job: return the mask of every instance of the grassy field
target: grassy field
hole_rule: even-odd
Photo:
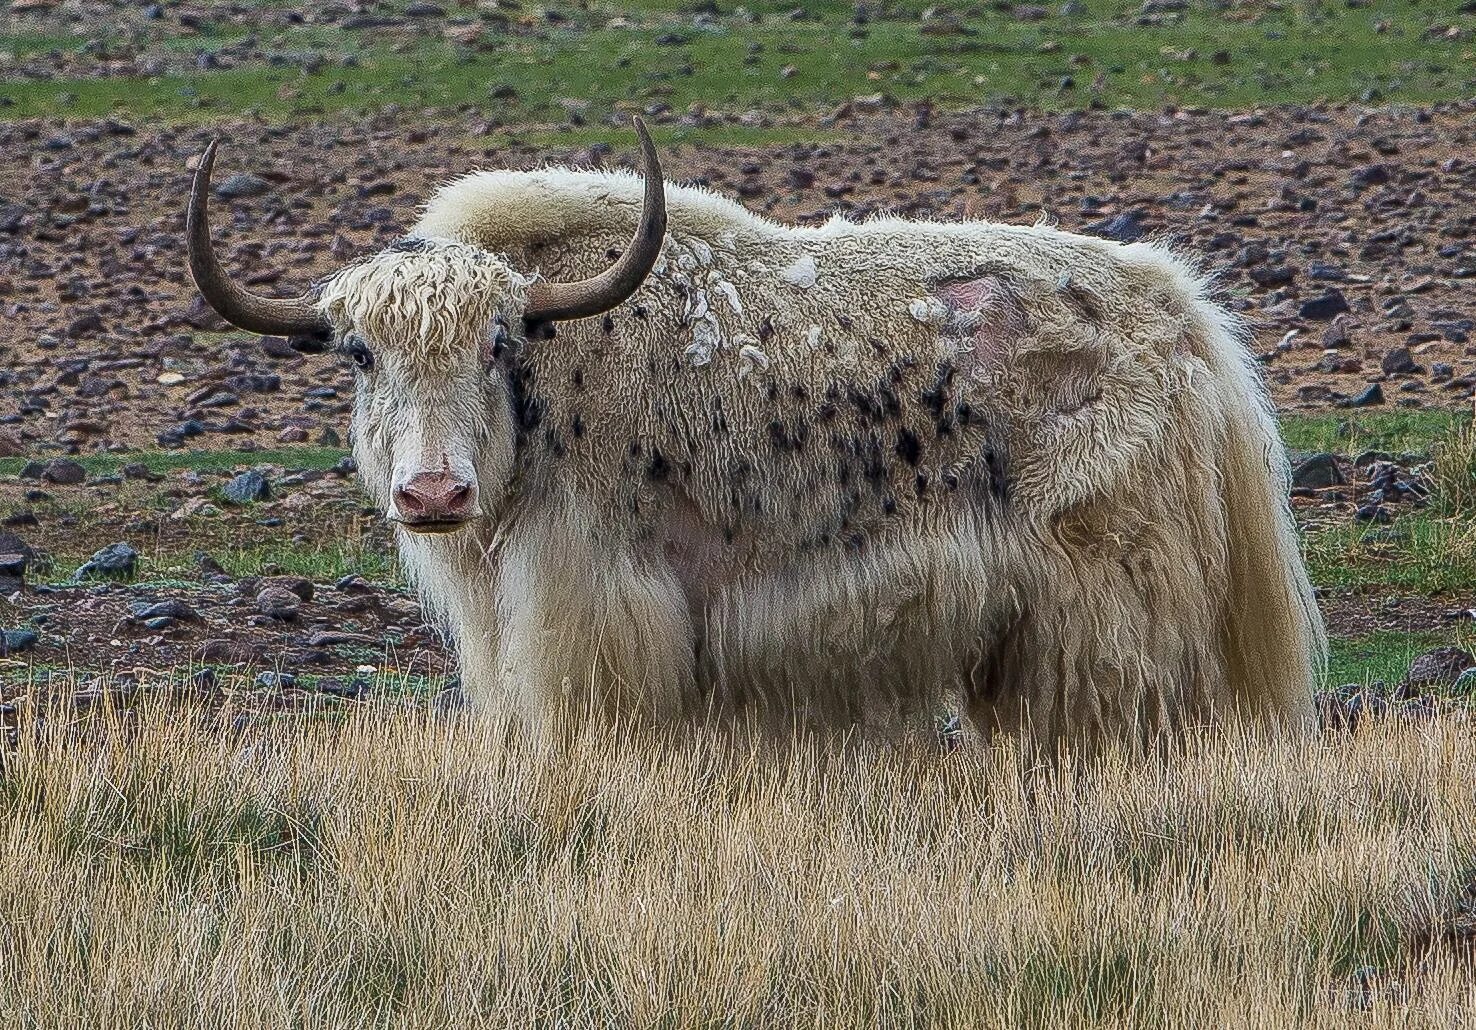
[[[192,121],[245,111],[276,119],[372,109],[391,103],[413,108],[476,110],[496,124],[597,122],[613,112],[662,105],[680,112],[694,105],[721,112],[815,113],[857,96],[882,94],[901,102],[925,97],[945,106],[1156,107],[1167,104],[1236,108],[1276,101],[1450,99],[1476,92],[1471,36],[1476,17],[1445,4],[1392,0],[1369,6],[1319,2],[1159,5],[1170,13],[1144,19],[1142,0],[1092,0],[1070,15],[1049,4],[1024,17],[1013,5],[934,5],[912,0],[869,7],[826,0],[801,6],[766,1],[741,7],[645,0],[634,5],[552,5],[535,15],[452,7],[453,24],[408,21],[404,26],[357,31],[332,25],[288,26],[266,4],[257,24],[239,25],[222,19],[185,27],[167,18],[108,30],[93,25],[80,34],[13,22],[10,35],[0,34],[0,50],[19,62],[55,51],[86,63],[99,49],[160,55],[162,74],[19,78],[0,84],[0,117],[119,115]],[[220,55],[230,67],[181,71],[180,58]],[[257,56],[235,58],[244,44]]]
[[[724,740],[591,735],[559,755],[506,745],[474,728],[365,709],[345,721],[297,720],[228,733],[197,712],[148,707],[126,725],[73,726],[69,741],[48,733],[8,755],[0,785],[0,1009],[15,1026],[943,1027],[1448,1027],[1476,1002],[1469,973],[1476,738],[1457,722],[1379,723],[1357,733],[1312,741],[1196,740],[1169,762],[1113,755],[1046,768],[1025,766],[1008,745],[959,749],[804,740],[782,748]]]
[[[0,598],[0,624],[54,636],[45,659],[0,647],[0,1027],[606,1027],[1445,1028],[1476,1019],[1476,704],[1457,692],[1308,738],[1263,739],[1231,731],[1189,738],[1168,754],[1025,759],[1010,741],[747,740],[741,733],[590,731],[555,753],[434,702],[455,668],[432,660],[382,526],[343,478],[302,479],[261,506],[231,506],[219,492],[230,473],[264,465],[321,474],[340,465],[341,448],[279,450],[92,454],[79,459],[90,477],[121,477],[74,488],[13,479],[27,460],[0,458],[0,518],[39,517],[16,531],[40,547],[23,607]],[[124,4],[109,25],[67,23],[65,7],[0,20],[0,119],[118,117],[135,123],[324,122],[394,106],[457,122],[490,146],[514,138],[544,146],[630,140],[623,114],[647,110],[662,144],[773,145],[826,138],[821,116],[850,101],[1044,109],[1432,101],[1476,96],[1476,11],[1447,2],[1237,2],[1100,0],[1042,5],[814,2],[446,3],[446,15],[372,28],[287,24],[287,3],[222,5],[185,24],[173,3],[155,20]],[[1283,417],[1292,451],[1398,455],[1435,485],[1432,504],[1358,522],[1347,497],[1298,500],[1309,571],[1323,594],[1376,613],[1384,600],[1436,611],[1421,624],[1388,620],[1334,634],[1325,686],[1399,684],[1412,658],[1438,645],[1476,646],[1472,623],[1438,620],[1476,595],[1476,443],[1466,414],[1402,410]],[[330,585],[351,573],[372,581],[375,605],[399,601],[411,611],[389,631],[313,651],[302,639],[364,613]],[[300,621],[231,637],[257,613],[256,576],[304,576],[321,595]],[[146,634],[125,621],[130,600],[180,596],[214,620]],[[73,572],[100,546],[122,538],[140,551],[132,583],[72,584]],[[204,636],[255,644],[249,658],[192,656]],[[317,689],[360,666],[369,698]],[[296,671],[296,689],[260,688],[259,672]],[[287,648],[344,666],[285,664]],[[202,578],[202,550],[232,579]],[[403,14],[408,0],[370,6]]]

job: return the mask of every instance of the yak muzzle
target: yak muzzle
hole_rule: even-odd
[[[395,490],[394,499],[398,522],[408,530],[428,533],[449,532],[458,529],[471,520],[475,513],[476,495],[474,485],[446,471],[417,473]]]

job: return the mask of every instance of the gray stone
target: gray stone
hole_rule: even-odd
[[[270,192],[272,187],[264,178],[248,173],[238,173],[228,177],[215,188],[216,195],[224,199],[258,197]]]
[[[176,621],[201,621],[198,612],[182,600],[172,598],[154,602],[136,602],[130,605],[130,615],[136,620],[143,622],[151,620],[165,618]]]
[[[1142,238],[1146,232],[1139,213],[1135,211],[1128,211],[1086,226],[1087,231],[1103,237],[1121,242],[1133,242]]]
[[[0,658],[32,650],[39,640],[38,634],[34,631],[22,629],[5,630],[0,636]]]
[[[280,621],[294,621],[298,616],[303,602],[297,594],[280,586],[269,586],[258,593],[256,597],[257,607],[261,614]]]
[[[1422,368],[1414,360],[1408,348],[1403,346],[1394,348],[1387,352],[1381,360],[1381,368],[1387,374],[1411,374],[1421,372]]]
[[[136,573],[138,554],[131,546],[123,542],[118,542],[107,546],[97,551],[90,560],[77,569],[72,578],[76,581],[91,578],[118,579],[131,577]]]
[[[78,485],[84,483],[86,479],[86,471],[80,463],[69,459],[58,458],[46,463],[39,478],[56,485]]]
[[[245,505],[272,498],[271,489],[265,476],[259,470],[253,470],[239,474],[231,479],[221,490],[222,498],[232,504]]]
[[[1345,484],[1347,481],[1335,456],[1329,453],[1322,452],[1314,454],[1297,464],[1293,472],[1292,479],[1293,487],[1307,489],[1318,489]]]
[[[1362,391],[1353,397],[1347,399],[1341,406],[1353,408],[1375,406],[1385,403],[1386,398],[1379,383],[1371,383]]]
[[[1330,289],[1321,296],[1304,301],[1298,308],[1298,314],[1305,319],[1317,321],[1328,321],[1340,314],[1347,313],[1350,309],[1345,296],[1340,290]]]
[[[1462,647],[1446,646],[1433,649],[1418,656],[1411,661],[1404,680],[1399,689],[1400,696],[1411,697],[1425,694],[1446,692],[1457,684],[1465,672],[1476,667],[1476,657]]]

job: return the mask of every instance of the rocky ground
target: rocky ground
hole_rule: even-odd
[[[477,123],[430,123],[394,112],[315,125],[271,126],[241,120],[194,129],[109,121],[0,123],[0,380],[0,458],[12,455],[15,475],[0,475],[0,579],[13,575],[1,606],[0,713],[56,683],[161,681],[256,698],[271,707],[386,690],[428,696],[445,686],[448,657],[395,577],[387,539],[341,460],[352,381],[347,367],[332,357],[299,355],[281,341],[230,333],[195,297],[183,268],[180,238],[189,162],[215,134],[225,139],[217,182],[217,237],[230,265],[259,288],[289,293],[405,232],[436,182],[474,167],[527,166],[551,159],[612,165],[629,155],[603,146],[553,153],[524,143],[493,147]],[[1162,238],[1203,259],[1224,301],[1256,326],[1255,349],[1283,412],[1468,408],[1476,378],[1472,281],[1476,281],[1476,104],[1397,108],[1276,108],[1250,113],[949,113],[863,100],[812,121],[816,142],[759,148],[671,147],[663,155],[671,178],[703,183],[775,218],[802,223],[888,211],[923,217],[977,217],[1032,224],[1044,213],[1066,227],[1119,239]],[[1424,456],[1299,456],[1296,505],[1306,525],[1382,525],[1422,509],[1430,493]],[[1454,634],[1476,608],[1476,591],[1325,586],[1322,600],[1335,636]],[[138,555],[119,579],[89,558],[116,543]],[[160,453],[252,449],[217,467]],[[258,464],[261,482],[232,480]]]
[[[927,107],[872,112],[854,106],[815,130],[837,142],[766,149],[678,148],[663,155],[672,178],[701,182],[773,217],[803,223],[887,211],[938,218],[980,217],[1030,224],[1045,214],[1066,227],[1123,239],[1162,238],[1203,259],[1228,303],[1250,319],[1277,402],[1283,408],[1466,406],[1476,379],[1471,282],[1475,282],[1476,105],[1382,111],[1287,109],[1248,114],[932,114]],[[332,126],[267,127],[241,122],[190,130],[109,122],[0,124],[0,150],[10,155],[0,196],[0,453],[21,454],[131,447],[233,447],[343,439],[350,370],[328,358],[299,356],[279,341],[231,334],[194,296],[183,269],[180,239],[189,160],[217,133],[223,140],[216,229],[231,266],[261,289],[291,292],[405,232],[436,183],[474,167],[529,166],[550,159],[609,164],[626,158],[601,147],[554,155],[526,145],[489,148],[472,125],[424,125],[391,115]]]

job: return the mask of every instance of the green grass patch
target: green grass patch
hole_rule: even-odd
[[[1383,412],[1341,412],[1314,414],[1286,414],[1280,418],[1282,436],[1289,450],[1301,452],[1328,452],[1351,455],[1373,450],[1404,454],[1430,455],[1436,443],[1470,420],[1469,414],[1440,410],[1412,410]]]
[[[1304,547],[1309,573],[1315,585],[1342,589],[1384,587],[1425,595],[1476,588],[1476,525],[1464,517],[1445,518],[1424,511],[1402,515],[1387,525],[1352,523],[1323,528],[1312,528],[1304,533]]]
[[[156,474],[186,469],[202,472],[218,472],[267,465],[278,465],[290,470],[331,469],[350,453],[341,448],[303,446],[248,451],[238,450],[207,451],[189,450],[166,450],[84,455],[73,458],[92,476],[115,474],[125,465],[140,464]],[[34,458],[0,458],[0,475],[16,475],[30,460],[49,460],[40,456]]]
[[[587,104],[585,118],[595,124],[612,112],[665,103],[678,110],[695,103],[722,110],[820,111],[858,95],[882,92],[902,102],[925,98],[950,106],[1019,105],[1056,110],[1088,106],[1154,108],[1167,104],[1241,108],[1262,104],[1368,99],[1413,102],[1460,98],[1476,91],[1476,73],[1462,39],[1424,35],[1435,19],[1471,30],[1476,18],[1408,0],[1390,0],[1374,9],[1304,1],[1248,12],[1195,4],[1178,19],[1155,26],[1138,25],[1141,0],[1097,0],[1084,16],[1025,21],[992,6],[921,19],[921,3],[885,9],[866,25],[852,24],[854,5],[828,2],[806,7],[797,19],[782,4],[721,11],[704,27],[694,26],[685,5],[657,1],[592,9],[569,8],[560,27],[510,29],[488,20],[479,49],[460,49],[432,31],[266,31],[277,48],[320,49],[329,61],[313,74],[289,63],[142,77],[11,82],[0,86],[0,118],[118,115],[189,122],[252,110],[270,118],[377,109],[391,103],[417,109],[474,108],[513,124],[565,121],[564,99]],[[167,27],[152,30],[158,47],[208,49],[239,29],[170,39]],[[346,51],[359,58],[356,67],[332,63]],[[634,24],[611,27],[614,14]]]
[[[1362,636],[1331,640],[1325,683],[1329,688],[1351,683],[1370,685],[1379,682],[1392,685],[1402,681],[1413,658],[1436,647],[1450,645],[1470,647],[1473,643],[1470,632],[1459,633],[1455,639],[1448,633],[1411,633],[1381,630]]]
[[[234,578],[265,575],[297,576],[319,583],[331,583],[354,573],[374,582],[398,586],[402,581],[393,554],[372,545],[367,541],[348,539],[329,543],[269,543],[210,552],[226,573]],[[198,586],[199,574],[192,552],[140,556],[140,582],[162,586],[179,581]],[[60,569],[74,567],[59,557],[54,564]]]
[[[760,126],[737,123],[721,123],[699,126],[663,125],[648,126],[654,141],[665,151],[686,146],[709,146],[765,148],[797,144],[812,145],[838,143],[846,138],[843,134],[816,130],[813,126],[781,125]],[[515,143],[536,147],[540,149],[580,148],[601,142],[632,150],[637,144],[634,129],[627,126],[585,125],[505,130],[484,137],[487,146],[500,147]]]

